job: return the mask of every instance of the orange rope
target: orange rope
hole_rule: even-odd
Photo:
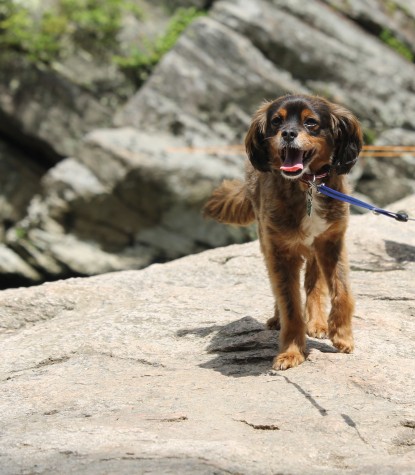
[[[392,157],[398,158],[406,154],[415,154],[415,146],[385,146],[367,145],[364,146],[360,155],[363,157]],[[233,153],[237,154],[244,153],[245,149],[243,145],[220,145],[218,146],[194,147],[170,147],[166,148],[166,151],[172,153]]]
[[[415,151],[415,146],[403,146],[387,145],[383,146],[371,145],[365,145],[364,147],[363,145],[363,150],[388,150],[411,151]]]
[[[385,152],[381,151],[379,152],[373,151],[375,152],[368,151],[367,152],[363,152],[359,155],[362,157],[382,157],[399,158],[406,155],[411,155],[411,153],[409,152],[398,152],[400,151],[392,152]],[[412,153],[412,155],[415,155],[415,149]]]

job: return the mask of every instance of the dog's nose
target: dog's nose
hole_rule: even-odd
[[[294,129],[290,129],[282,131],[282,136],[287,142],[291,142],[292,141],[298,136],[298,132]]]

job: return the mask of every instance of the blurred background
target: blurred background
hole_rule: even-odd
[[[408,147],[394,151],[378,148],[381,152],[366,150],[351,177],[356,194],[382,207],[415,192],[415,128],[415,0],[67,0],[0,0],[0,288],[14,287],[74,276],[85,276],[123,269],[138,269],[217,246],[254,239],[256,230],[228,227],[201,218],[201,209],[213,187],[224,178],[242,177],[244,157],[242,143],[252,115],[262,101],[289,92],[316,93],[350,108],[363,123],[366,145]]]

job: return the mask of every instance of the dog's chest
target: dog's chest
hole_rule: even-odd
[[[322,218],[322,210],[317,199],[313,199],[313,202],[311,208],[311,215],[306,214],[302,220],[301,225],[301,230],[304,237],[303,244],[309,247],[313,245],[315,238],[322,234],[328,229],[329,225],[326,219]]]

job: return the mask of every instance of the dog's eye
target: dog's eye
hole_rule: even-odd
[[[308,128],[312,129],[316,128],[319,124],[316,119],[311,118],[309,118],[304,121],[304,126]]]
[[[283,119],[279,116],[276,116],[271,119],[271,124],[274,126],[278,126],[282,124]]]

